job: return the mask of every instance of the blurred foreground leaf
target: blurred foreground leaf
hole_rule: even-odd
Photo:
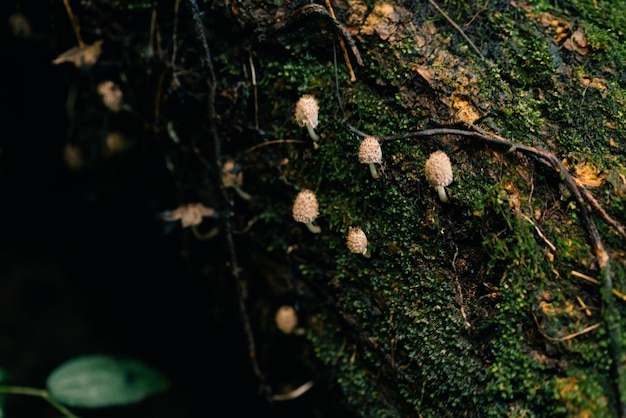
[[[138,361],[134,360],[118,359],[110,356],[100,355],[91,355],[78,357],[67,361],[52,372],[48,378],[46,383],[49,394],[58,401],[69,406],[91,408],[125,405],[138,402],[147,397],[167,389],[169,385],[167,379],[158,372]]]

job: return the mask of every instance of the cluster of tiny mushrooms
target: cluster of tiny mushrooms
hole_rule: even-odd
[[[425,164],[425,176],[430,186],[436,189],[439,199],[443,202],[447,202],[448,198],[445,189],[453,180],[453,173],[450,160],[445,152],[439,150],[431,153]],[[319,214],[319,206],[316,194],[311,189],[303,189],[296,195],[292,208],[292,216],[295,221],[305,224],[309,231],[316,234],[321,232],[321,227],[314,223]],[[319,123],[319,104],[312,94],[305,94],[297,101],[295,109],[295,118],[298,125],[306,128],[309,135],[313,141],[314,148],[317,149],[320,137],[315,130]],[[359,147],[358,154],[358,161],[362,164],[367,164],[372,178],[377,179],[381,177],[376,165],[382,163],[382,151],[379,139],[372,135],[364,137]],[[181,220],[183,227],[199,225],[203,217],[210,217],[215,216],[214,210],[198,204],[191,204],[179,208],[174,211],[164,212],[163,217],[167,220]],[[253,197],[242,189],[243,179],[243,172],[233,159],[227,159],[221,166],[221,180],[224,187],[231,188],[243,199],[249,200]],[[368,248],[368,239],[363,230],[357,226],[350,226],[346,239],[346,246],[351,253],[360,254],[368,258],[372,256]],[[297,316],[293,307],[285,305],[276,312],[275,321],[280,331],[287,334],[302,334],[302,329],[297,327]]]
[[[447,154],[441,150],[437,150],[430,155],[425,164],[425,175],[429,185],[437,191],[439,199],[443,202],[449,202],[445,189],[453,180],[453,173],[451,163]],[[313,223],[319,214],[319,207],[317,198],[314,192],[308,189],[303,189],[297,195],[293,203],[292,214],[294,220],[305,224],[312,233],[321,233],[321,228]],[[295,116],[297,124],[301,127],[306,127],[315,147],[318,148],[319,135],[314,131],[318,124],[318,118],[319,106],[314,96],[306,93],[297,101],[295,109]],[[380,141],[374,136],[366,136],[361,142],[358,152],[358,161],[362,164],[368,164],[371,176],[375,179],[381,177],[375,164],[382,164],[382,152]],[[370,257],[371,255],[367,247],[368,243],[366,235],[360,227],[349,227],[346,244],[350,252]]]
[[[439,199],[443,202],[447,202],[448,198],[445,189],[453,180],[453,173],[450,160],[445,152],[438,150],[430,155],[425,164],[425,175],[429,185],[436,189]],[[320,233],[322,228],[314,223],[319,214],[319,205],[316,194],[311,189],[302,189],[295,197],[292,208],[292,216],[295,221],[305,224],[309,231],[313,233]],[[313,141],[314,148],[317,149],[320,137],[315,131],[319,122],[319,104],[312,94],[303,94],[296,103],[295,112],[295,118],[298,126],[306,128],[309,135]],[[375,164],[382,164],[382,152],[380,141],[374,136],[365,136],[360,145],[358,152],[358,161],[362,164],[367,164],[371,175],[375,179],[381,177]],[[363,230],[357,226],[350,226],[346,239],[346,246],[351,253],[360,254],[367,258],[371,257],[371,253],[368,248],[368,239]],[[279,330],[287,334],[293,333],[297,326],[297,316],[294,308],[288,305],[284,305],[276,312],[275,322]]]

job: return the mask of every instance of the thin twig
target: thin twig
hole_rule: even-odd
[[[261,147],[271,145],[285,143],[304,143],[307,141],[292,139],[281,139],[277,140],[272,140],[257,144],[249,148],[245,151],[243,152],[248,153]]]
[[[229,254],[231,273],[237,286],[239,310],[248,342],[248,353],[255,374],[260,383],[262,390],[268,394],[270,392],[264,375],[261,370],[256,353],[255,342],[249,317],[245,303],[245,294],[240,276],[241,270],[239,266],[235,249],[230,215],[232,211],[230,198],[223,182],[218,181],[223,200],[226,204],[221,217],[223,221],[223,226]],[[207,83],[209,88],[208,103],[208,119],[210,123],[210,131],[214,146],[214,155],[213,168],[221,168],[221,142],[217,128],[217,113],[215,107],[215,103],[217,82],[211,55],[200,12],[196,0],[186,0],[190,10],[194,25],[194,30],[201,44],[204,55],[204,65],[208,71]]]
[[[617,230],[619,234],[626,238],[626,231],[623,225],[622,225],[611,217],[600,205],[598,201],[594,197],[582,184],[579,179],[574,178],[575,182],[580,188],[584,197],[609,225],[613,226]]]
[[[267,36],[267,34],[271,34],[285,30],[292,26],[296,26],[300,27],[308,22],[313,14],[329,20],[338,32],[341,40],[342,38],[350,49],[358,65],[363,66],[364,63],[357,47],[351,34],[345,26],[335,18],[333,18],[328,10],[319,4],[311,3],[301,7],[280,21],[268,28],[265,32],[261,31],[258,38],[263,41]]]
[[[600,282],[594,278],[591,277],[579,272],[572,270],[570,275],[580,278],[596,285],[600,285]],[[626,296],[622,293],[615,289],[613,289],[613,294],[619,298],[626,302]]]
[[[522,215],[527,221],[533,225],[537,233],[551,249],[552,251],[556,251],[556,247],[548,240],[539,228],[528,216],[524,215]]]
[[[63,0],[69,18],[73,29],[77,38],[78,46],[82,49],[85,45],[80,34],[80,28],[77,17],[76,16],[73,12],[69,3],[69,0]]]
[[[565,341],[570,340],[584,334],[594,330],[601,326],[602,324],[601,322],[588,326],[581,330],[571,334],[566,335],[562,337],[553,337],[549,335],[544,331],[542,329],[536,316],[533,313],[533,317],[540,333],[547,339],[551,341],[557,342],[561,342]]]
[[[333,58],[335,81],[335,87],[338,105],[344,120],[346,119],[346,113],[343,104],[340,91],[339,82],[338,70],[337,57],[336,45],[337,44],[333,43]]]
[[[485,59],[480,51],[471,40],[465,33],[438,5],[434,0],[429,0],[430,3],[461,35],[469,44],[479,56],[483,60]]]
[[[148,57],[154,56],[155,52],[155,38],[156,30],[157,16],[157,12],[156,8],[153,8],[151,16],[148,47],[147,52]]]
[[[176,66],[178,43],[177,37],[179,21],[179,16],[180,6],[181,0],[176,0],[174,7],[174,18],[172,32],[172,56],[170,65],[174,71],[174,78],[178,78],[175,72]]]
[[[456,277],[456,289],[458,297],[458,302],[460,307],[460,311],[465,323],[468,328],[473,328],[472,324],[468,321],[464,306],[464,304],[462,290],[458,277]]]
[[[356,77],[354,71],[351,64],[344,40],[340,35],[339,40],[340,46],[342,50],[343,54],[350,76],[350,81],[355,83]],[[326,5],[332,18],[336,21],[336,17],[333,10],[330,0],[325,0]]]
[[[74,414],[66,407],[53,398],[47,390],[28,387],[16,386],[0,386],[0,393],[14,394],[21,395],[34,396],[42,398],[66,417],[69,418],[79,418]]]
[[[585,313],[589,318],[592,314],[590,310],[584,302],[581,297],[577,295],[576,298],[580,305],[583,309]]]
[[[253,88],[254,102],[255,113],[254,117],[255,121],[255,128],[258,132],[259,128],[258,111],[258,95],[257,86],[256,73],[253,59],[251,50],[249,56],[249,61],[251,73],[251,79]]]

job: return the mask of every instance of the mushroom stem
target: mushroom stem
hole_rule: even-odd
[[[315,225],[311,222],[310,222],[305,223],[305,224],[309,230],[313,233],[319,233],[321,232],[321,228],[319,226]]]
[[[239,187],[237,186],[233,186],[233,187],[240,197],[246,200],[251,200],[252,198],[252,196]]]
[[[307,124],[306,127],[309,134],[313,141],[316,142],[319,140],[319,136],[310,125]]]
[[[369,163],[369,166],[370,172],[373,178],[375,178],[375,179],[379,177],[379,175],[376,168],[374,163]]]
[[[441,202],[448,202],[448,198],[446,194],[444,186],[437,186],[436,189]]]
[[[367,258],[371,258],[371,254],[372,255],[370,251],[369,250],[368,248],[363,254],[364,257]]]

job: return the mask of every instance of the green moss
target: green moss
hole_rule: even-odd
[[[262,85],[277,91],[271,111],[281,136],[306,140],[306,133],[289,119],[298,94],[313,93],[320,102],[320,147],[314,150],[308,145],[292,148],[284,171],[287,184],[314,189],[319,194],[321,235],[308,237],[317,255],[316,265],[300,264],[302,277],[334,295],[316,311],[316,325],[307,334],[319,358],[333,370],[348,402],[364,417],[473,415],[478,416],[568,416],[588,411],[601,414],[612,412],[611,387],[598,369],[608,367],[607,337],[599,328],[575,338],[567,337],[601,320],[597,310],[587,317],[576,298],[595,308],[601,305],[598,288],[571,277],[571,270],[587,272],[595,259],[575,201],[558,185],[560,178],[539,162],[514,153],[502,155],[472,141],[462,142],[449,137],[383,142],[382,178],[375,180],[355,157],[361,138],[345,129],[344,121],[367,133],[383,137],[409,131],[429,120],[406,91],[423,85],[411,68],[425,59],[410,39],[391,44],[374,37],[363,39],[366,67],[358,69],[358,83],[348,84],[344,66],[338,67],[341,107],[337,101],[333,65],[297,48],[283,61],[265,61]],[[624,140],[624,90],[618,77],[608,74],[599,85],[584,84],[598,75],[598,64],[609,62],[610,49],[608,28],[598,27],[588,31],[593,49],[585,62],[569,62],[563,51],[551,46],[551,36],[537,28],[536,16],[511,17],[521,11],[505,9],[482,17],[481,23],[501,36],[496,63],[485,70],[478,61],[463,63],[469,74],[477,74],[468,87],[459,75],[437,79],[447,89],[475,93],[475,103],[488,102],[486,124],[499,133],[520,142],[555,151],[573,167],[585,160],[604,172],[615,171],[610,183],[604,185],[607,197],[620,187],[618,171],[625,158],[615,145]],[[422,165],[430,152],[441,148],[451,153],[456,171],[449,204],[442,204],[424,178]],[[371,258],[347,252],[344,240],[349,227],[359,225],[368,235]],[[459,18],[469,12],[462,4],[447,2]],[[626,198],[617,198],[614,208],[624,210]],[[590,404],[594,396],[606,396],[606,403]],[[264,221],[280,223],[280,217],[265,215]],[[577,390],[569,391],[569,379],[576,379]],[[288,247],[288,238],[272,248]],[[443,114],[441,103],[432,106]],[[346,325],[342,332],[332,324]],[[321,275],[318,266],[329,268]]]

